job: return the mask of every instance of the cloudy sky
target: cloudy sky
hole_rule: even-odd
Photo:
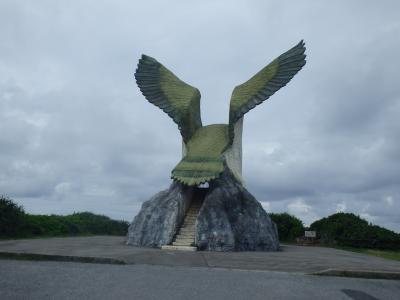
[[[76,211],[91,211],[120,219],[131,220],[140,208],[141,203],[157,192],[168,187],[170,171],[180,159],[181,139],[176,125],[160,110],[147,102],[136,87],[133,75],[138,59],[142,53],[155,57],[182,79],[199,89],[203,95],[201,104],[203,124],[227,122],[230,95],[234,87],[248,79],[277,56],[304,38],[307,47],[308,63],[294,79],[267,102],[246,114],[244,125],[244,177],[248,190],[255,195],[267,211],[278,212],[286,211],[302,219],[307,225],[317,219],[339,211],[356,213],[374,223],[400,232],[400,85],[399,81],[400,57],[400,4],[396,1],[209,1],[34,1],[0,0],[0,193],[14,199],[30,213],[67,214]]]

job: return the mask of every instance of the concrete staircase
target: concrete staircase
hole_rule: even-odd
[[[162,246],[162,249],[169,250],[181,250],[196,251],[197,247],[194,245],[195,239],[195,225],[196,219],[199,213],[206,191],[203,189],[199,189],[195,191],[195,192],[190,206],[186,213],[184,220],[182,224],[174,238],[172,245],[166,245]]]

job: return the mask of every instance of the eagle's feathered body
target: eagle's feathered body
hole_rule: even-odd
[[[250,79],[233,90],[230,103],[229,124],[215,124],[202,127],[200,112],[200,91],[182,81],[155,59],[145,55],[140,59],[135,75],[138,86],[147,100],[159,107],[171,117],[178,126],[181,133],[185,149],[183,158],[172,171],[171,177],[182,184],[193,186],[213,180],[219,176],[227,165],[238,180],[242,181],[241,174],[241,140],[242,126],[244,114],[267,99],[282,87],[286,85],[305,64],[305,49],[303,40],[296,46],[279,56]]]

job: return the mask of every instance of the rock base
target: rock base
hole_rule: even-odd
[[[219,178],[211,182],[196,220],[196,230],[195,243],[200,250],[219,251],[278,251],[279,243],[277,228],[260,204],[242,185],[232,174],[228,168]],[[148,201],[144,202],[139,214],[135,217],[129,228],[127,238],[127,244],[141,246],[160,247],[171,243],[184,218],[185,213],[190,205],[195,188],[190,188],[174,182],[169,189],[158,193]]]
[[[156,247],[160,247],[171,243],[176,232],[183,220],[191,201],[192,189],[175,182],[171,184],[169,189],[159,192],[149,200],[143,203],[140,211],[128,228],[127,240],[127,244],[138,246]]]

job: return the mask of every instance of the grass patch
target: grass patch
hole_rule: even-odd
[[[400,251],[381,250],[371,249],[362,249],[361,252],[364,253],[375,256],[393,260],[397,260],[400,261]]]
[[[400,273],[394,272],[384,272],[364,271],[360,271],[342,270],[330,269],[323,271],[319,272],[311,273],[311,275],[324,276],[346,277],[358,278],[373,279],[397,280],[399,280],[400,278]]]
[[[336,246],[332,246],[320,245],[318,246],[322,246],[334,248],[348,251],[366,254],[370,255],[387,259],[395,260],[400,261],[400,250],[396,251],[397,250],[381,250],[377,249],[357,248],[352,247]]]

